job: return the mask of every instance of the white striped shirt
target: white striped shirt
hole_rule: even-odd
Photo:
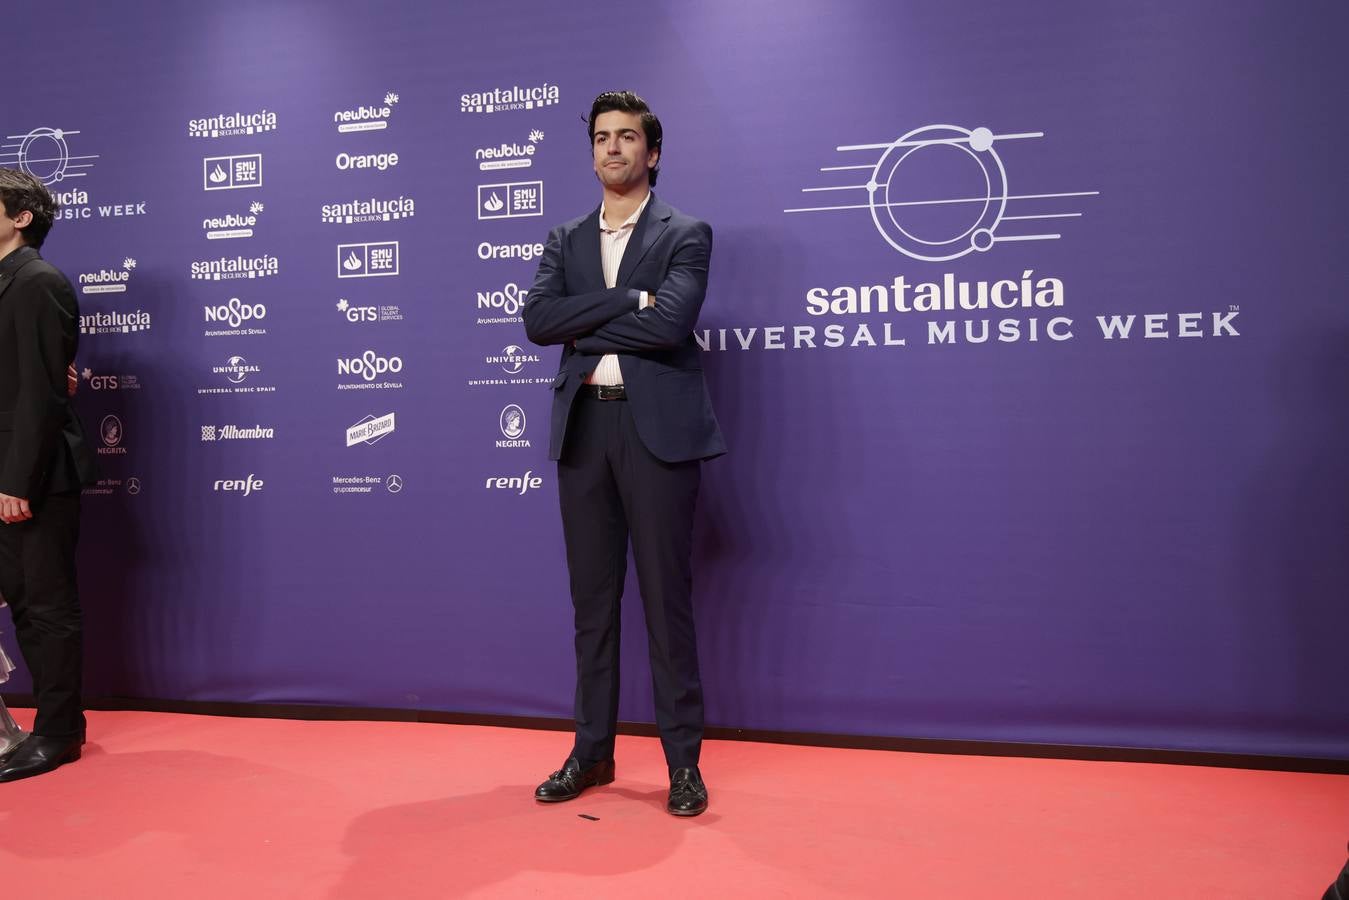
[[[614,230],[606,225],[604,205],[600,210],[600,243],[602,268],[606,287],[611,289],[615,287],[618,273],[625,250],[637,222],[649,202],[650,192],[633,214]],[[618,357],[613,353],[604,355],[588,380],[589,384],[618,385],[624,383]],[[639,300],[639,310],[643,301]]]

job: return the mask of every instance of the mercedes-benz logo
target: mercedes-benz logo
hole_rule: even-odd
[[[386,480],[386,487],[389,493],[397,493],[401,491],[403,487],[403,481],[402,477],[396,474],[391,474]]]
[[[130,477],[126,483],[126,489],[128,494],[133,495],[139,494],[141,490],[141,483],[139,479],[135,477]]]

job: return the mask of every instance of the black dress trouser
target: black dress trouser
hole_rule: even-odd
[[[80,494],[76,492],[47,495],[35,509],[33,518],[23,522],[0,525],[0,594],[9,606],[21,652],[31,675],[37,709],[33,734],[58,738],[83,737],[85,726],[81,694],[82,672],[82,616],[76,581],[76,549],[79,534]]]
[[[587,764],[613,757],[618,710],[620,605],[626,573],[629,538],[645,612],[657,724],[669,768],[697,766],[702,742],[704,714],[692,608],[692,528],[701,472],[700,461],[665,463],[650,453],[637,434],[627,401],[603,401],[582,393],[572,408],[564,450],[558,464],[559,495],[575,619],[575,644],[577,663],[575,756]]]

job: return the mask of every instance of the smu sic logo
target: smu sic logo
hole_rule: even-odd
[[[232,298],[225,304],[204,307],[206,323],[225,323],[231,328],[239,328],[244,322],[253,321],[260,321],[266,317],[268,308],[262,303],[250,304],[243,303],[238,298]]]
[[[361,356],[352,358],[338,358],[337,369],[339,375],[358,377],[365,381],[370,382],[383,375],[402,373],[403,361],[399,356],[381,357],[372,350],[367,350]]]

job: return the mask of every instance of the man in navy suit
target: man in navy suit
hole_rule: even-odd
[[[595,99],[588,121],[595,172],[604,190],[599,209],[552,229],[522,315],[531,342],[563,347],[554,384],[549,457],[557,461],[559,494],[575,621],[577,672],[574,749],[562,767],[537,788],[536,799],[548,802],[574,799],[587,787],[611,783],[618,703],[620,603],[630,540],[647,623],[657,722],[672,782],[667,807],[674,815],[695,816],[707,809],[707,793],[698,768],[703,730],[703,704],[692,609],[692,529],[702,461],[725,453],[725,444],[712,409],[693,332],[705,295],[712,242],[711,227],[666,205],[650,192],[658,177],[662,125],[642,99],[629,92],[609,92]]]

